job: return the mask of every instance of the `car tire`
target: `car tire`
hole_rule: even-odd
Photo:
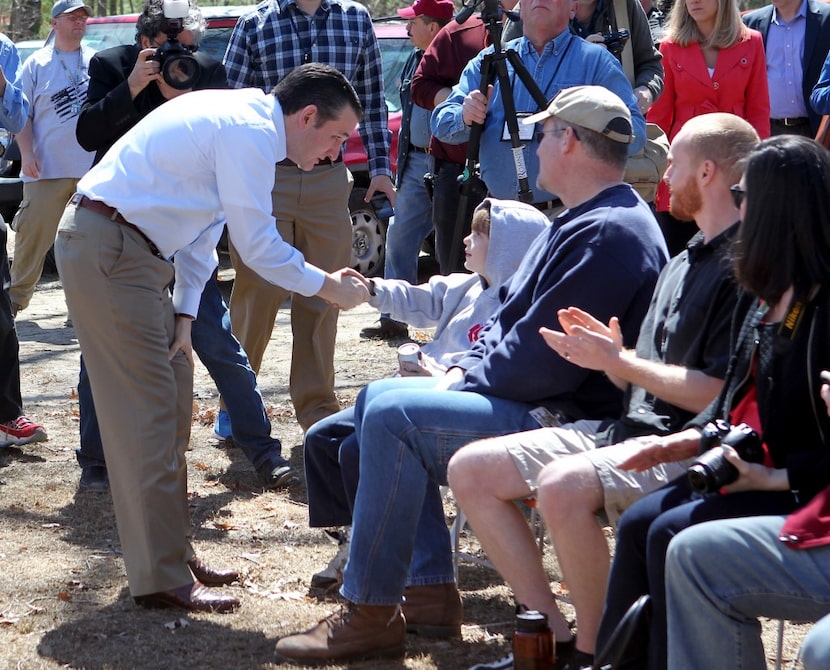
[[[352,267],[367,277],[381,276],[383,272],[385,252],[386,234],[388,223],[388,219],[379,218],[371,204],[364,201],[367,189],[357,187],[352,190],[349,201],[349,205],[352,228]]]

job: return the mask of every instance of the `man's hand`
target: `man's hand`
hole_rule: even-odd
[[[156,61],[147,59],[156,53],[156,48],[147,48],[140,51],[136,62],[127,80],[132,100],[137,96],[149,83],[160,79],[160,64]]]
[[[478,90],[473,91],[466,96],[462,104],[462,116],[464,124],[470,127],[474,123],[483,124],[485,120],[488,107],[493,94],[493,85],[488,85],[488,93],[486,97]]]
[[[0,68],[0,97],[2,97],[5,93],[7,82],[1,65]]]
[[[633,89],[639,110],[645,117],[645,115],[654,102],[652,93],[648,87],[644,86],[639,86]]]
[[[369,282],[358,272],[350,268],[344,268],[336,272],[327,275],[323,285],[317,295],[332,305],[340,309],[349,310],[369,300]]]
[[[385,194],[393,207],[395,206],[396,192],[393,182],[390,177],[386,175],[377,175],[371,179],[364,201],[368,204],[374,194],[379,191]]]
[[[588,42],[594,43],[604,47],[607,49],[607,47],[605,43],[605,39],[602,33],[598,32],[593,34],[587,35],[584,39]]]
[[[547,345],[568,361],[583,368],[602,371],[610,371],[618,360],[622,349],[622,335],[618,319],[614,316],[606,326],[584,311],[574,307],[559,310],[558,317],[564,332],[559,332],[544,327],[539,330]]]
[[[39,162],[33,154],[27,156],[21,155],[21,173],[34,179],[38,179],[40,176],[40,171],[41,167]]]
[[[624,444],[631,445],[632,454],[619,465],[620,469],[641,472],[663,463],[675,462],[690,458],[697,454],[700,440],[700,431],[694,427],[684,431],[664,436],[646,436],[626,441]]]
[[[190,364],[191,368],[194,368],[194,363],[191,339],[191,335],[192,317],[184,315],[177,315],[175,319],[174,332],[174,339],[169,350],[168,360],[172,360],[180,350],[184,355]]]
[[[462,368],[452,367],[446,373],[433,388],[436,390],[458,390],[463,382],[464,378],[465,372]]]

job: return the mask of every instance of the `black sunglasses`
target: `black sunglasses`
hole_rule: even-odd
[[[741,188],[740,184],[736,184],[729,187],[732,198],[734,204],[737,209],[740,209],[745,197],[745,190]]]

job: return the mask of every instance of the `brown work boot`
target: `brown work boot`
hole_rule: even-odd
[[[431,585],[415,585],[407,587],[404,592],[404,601],[402,607],[406,623],[407,632],[429,637],[447,638],[460,636],[463,611],[460,595],[455,582]]]
[[[348,603],[339,610],[330,615],[308,631],[284,637],[276,643],[276,653],[278,657],[300,662],[315,663],[322,661],[345,661],[375,657],[397,658],[403,656],[406,631],[404,618],[400,606],[376,606]]]

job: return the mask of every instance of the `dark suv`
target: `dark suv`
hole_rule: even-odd
[[[387,225],[389,220],[379,218],[371,204],[363,202],[369,182],[368,161],[364,146],[358,134],[354,133],[345,143],[344,160],[354,177],[354,186],[349,203],[353,230],[353,266],[370,277],[382,273]],[[374,23],[382,54],[385,89],[392,143],[390,154],[393,172],[396,166],[398,129],[400,125],[401,107],[399,92],[401,72],[411,49],[404,22],[400,21],[381,20]],[[253,5],[238,6],[201,7],[208,29],[200,42],[200,48],[219,60],[223,59],[226,47],[238,17],[254,9]],[[137,14],[89,18],[84,43],[97,50],[134,42]],[[22,184],[19,178],[20,160],[16,145],[8,135],[0,137],[0,145],[7,144],[9,149],[0,159],[0,212],[7,221],[11,220],[22,198]]]

